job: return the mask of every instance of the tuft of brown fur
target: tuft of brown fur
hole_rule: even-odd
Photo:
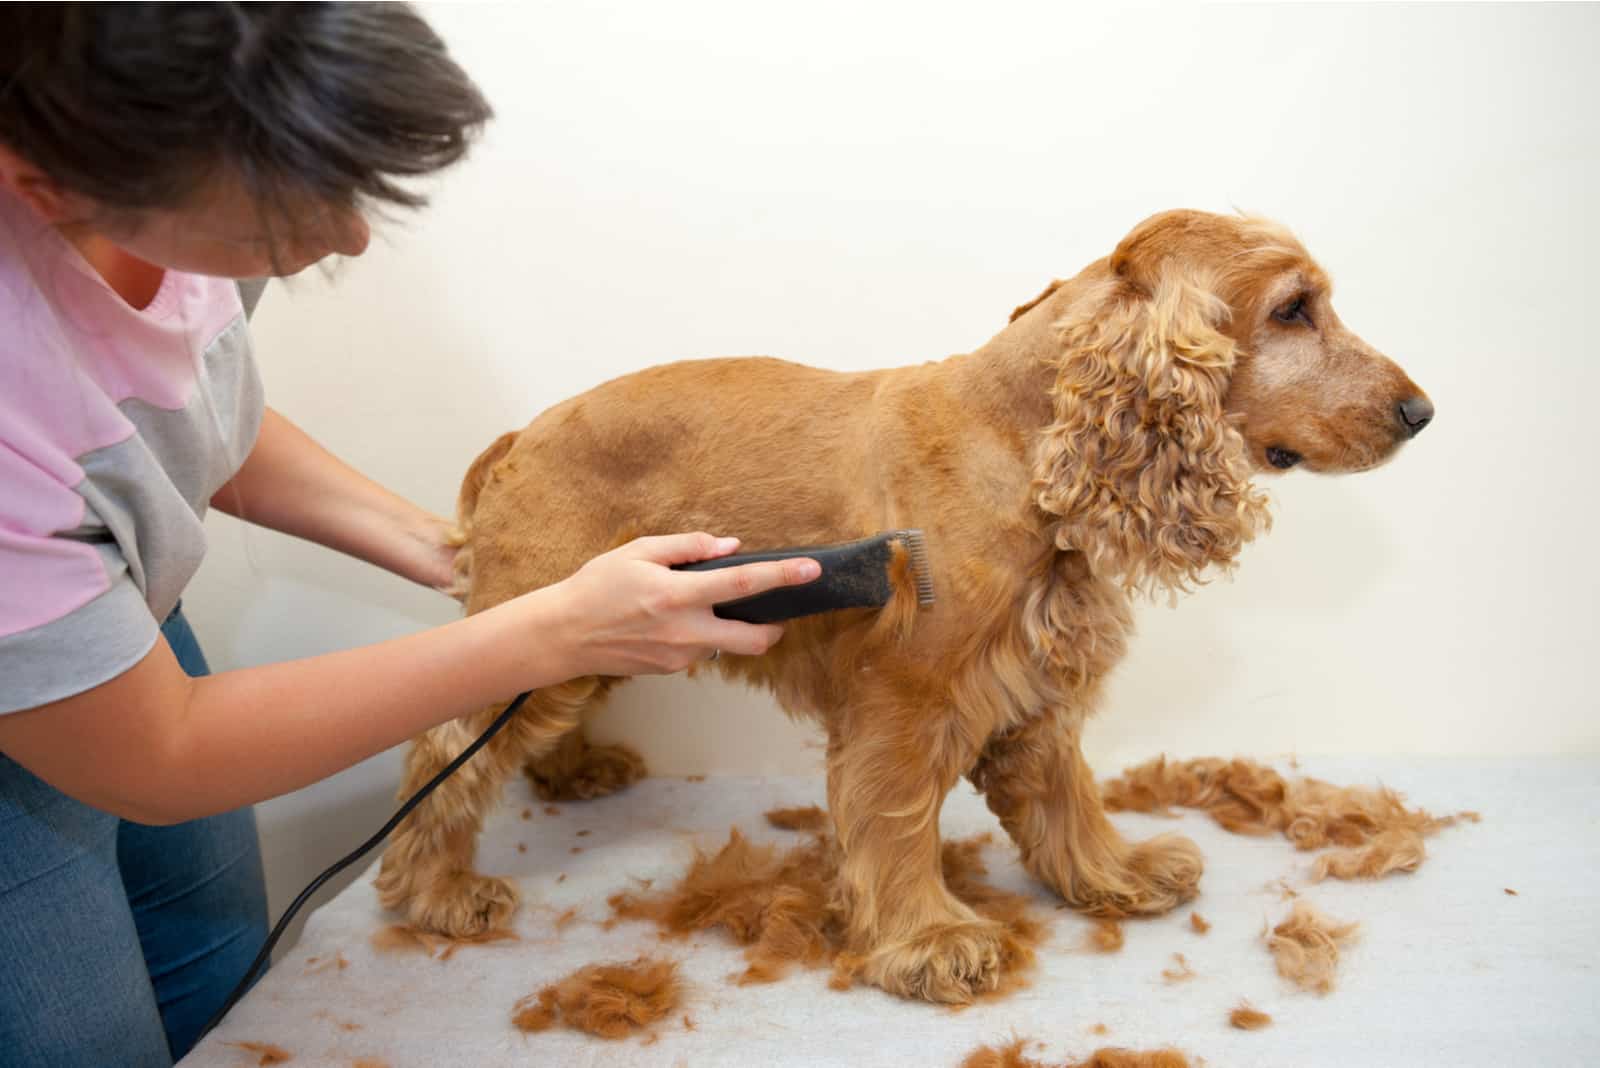
[[[1395,871],[1413,872],[1425,857],[1423,838],[1462,820],[1478,821],[1478,813],[1463,812],[1440,818],[1406,806],[1400,794],[1385,787],[1340,787],[1308,776],[1290,780],[1270,768],[1250,760],[1206,758],[1177,762],[1163,756],[1132,768],[1103,785],[1104,802],[1109,810],[1167,813],[1172,805],[1203,809],[1224,829],[1243,834],[1283,833],[1298,849],[1308,851],[1334,845],[1353,847],[1317,858],[1313,878],[1377,878]]]
[[[961,1068],[1192,1068],[1190,1059],[1181,1052],[1171,1048],[1154,1051],[1138,1051],[1113,1047],[1102,1048],[1092,1052],[1087,1060],[1066,1062],[1053,1066],[1027,1056],[1023,1051],[1029,1043],[1024,1039],[1014,1039],[1004,1047],[982,1046],[972,1052],[963,1060]]]
[[[348,968],[349,964],[342,951],[338,951],[335,956],[323,959],[314,956],[306,959],[304,971],[309,974],[319,974],[328,972],[335,969],[342,971]]]
[[[1246,1001],[1241,1001],[1239,1005],[1230,1012],[1229,1022],[1232,1027],[1243,1030],[1259,1030],[1271,1025],[1272,1017],[1268,1014],[1254,1008]]]
[[[274,1044],[260,1042],[236,1041],[225,1044],[259,1055],[258,1065],[271,1065],[289,1062],[293,1059],[292,1053]]]
[[[409,925],[395,924],[380,929],[371,936],[370,943],[374,949],[383,952],[421,952],[431,958],[443,961],[451,958],[459,947],[507,941],[518,941],[519,937],[513,930],[502,928],[484,931],[474,935],[457,938],[447,938]]]
[[[642,534],[700,530],[739,535],[748,549],[834,542],[910,525],[924,530],[938,609],[920,612],[904,552],[891,559],[889,604],[795,620],[764,657],[724,657],[704,670],[770,690],[791,715],[820,722],[828,734],[828,812],[839,841],[833,908],[854,976],[899,995],[961,1005],[996,988],[1014,946],[1010,932],[953,893],[940,869],[939,809],[962,775],[971,778],[1016,844],[1026,869],[1073,908],[1102,917],[1162,914],[1195,897],[1204,862],[1193,842],[1171,835],[1130,843],[1110,823],[1080,744],[1083,727],[1128,644],[1134,593],[1184,590],[1232,567],[1241,548],[1268,526],[1265,498],[1254,482],[1274,447],[1294,451],[1313,471],[1358,471],[1384,461],[1410,436],[1396,405],[1423,394],[1399,368],[1342,326],[1329,303],[1327,277],[1289,232],[1263,220],[1175,210],[1142,221],[1110,253],[1042,294],[977,350],[936,362],[846,374],[770,358],[683,361],[630,374],[551,407],[521,431],[501,436],[471,465],[460,490],[458,567],[471,614],[564,579],[594,556]],[[624,787],[639,771],[629,756],[585,746],[580,727],[620,679],[583,677],[540,689],[476,758],[448,779],[395,830],[375,881],[381,903],[417,927],[457,937],[503,926],[519,904],[514,883],[473,870],[476,837],[508,778],[526,767],[537,789],[552,796],[587,796]],[[420,735],[407,757],[401,797],[415,792],[476,737],[504,706],[492,706]],[[1275,314],[1300,299],[1319,319],[1314,331]]]
[[[1197,974],[1182,953],[1173,953],[1174,965],[1163,970],[1161,974],[1163,979],[1169,983],[1183,982],[1195,978]]]
[[[1395,871],[1414,872],[1426,856],[1421,833],[1409,828],[1392,828],[1378,833],[1363,847],[1336,851],[1319,856],[1313,866],[1313,881],[1319,882],[1330,876],[1340,879],[1376,879]]]
[[[819,806],[810,806],[772,809],[764,814],[769,825],[779,829],[802,831],[820,831],[825,829],[827,824],[826,814]]]
[[[676,1012],[682,1000],[683,990],[676,962],[642,957],[628,963],[589,965],[517,1002],[513,1009],[513,1024],[525,1032],[539,1032],[560,1024],[607,1040],[629,1036]]]
[[[1122,925],[1117,919],[1103,918],[1096,922],[1091,930],[1089,938],[1090,945],[1097,951],[1103,953],[1117,952],[1124,947],[1125,937]]]
[[[1305,900],[1297,900],[1288,918],[1273,928],[1266,941],[1275,958],[1278,972],[1301,988],[1326,995],[1333,989],[1341,946],[1353,939],[1359,927],[1358,923],[1341,923],[1326,916]]]
[[[723,847],[714,854],[698,851],[686,875],[672,888],[652,894],[621,892],[608,899],[616,920],[645,920],[656,924],[667,937],[682,938],[693,932],[722,928],[745,948],[746,969],[735,978],[740,985],[777,981],[795,967],[833,966],[832,985],[841,989],[850,986],[862,967],[862,959],[848,949],[848,936],[837,901],[838,845],[823,833],[814,834],[809,842],[782,852],[773,846],[753,844],[735,827]],[[1034,961],[1033,947],[1043,938],[1043,925],[1032,916],[1028,898],[997,889],[981,880],[987,871],[980,854],[989,836],[945,843],[942,859],[943,878],[951,893],[1005,932],[1001,981],[993,993],[1015,990]]]
[[[1211,923],[1203,918],[1197,911],[1190,914],[1190,926],[1196,933],[1204,935],[1211,929]]]

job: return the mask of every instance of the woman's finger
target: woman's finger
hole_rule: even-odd
[[[742,599],[782,587],[805,584],[821,576],[821,567],[815,560],[803,557],[746,564],[707,571],[685,573],[684,577],[695,582],[690,595],[694,601],[709,605]]]
[[[781,638],[784,630],[782,624],[755,624],[719,620],[719,625],[710,631],[709,636],[714,651],[731,655],[752,656],[762,655]]]
[[[668,566],[725,556],[737,550],[741,541],[735,537],[717,537],[703,531],[697,532],[639,537],[625,547],[638,558]]]

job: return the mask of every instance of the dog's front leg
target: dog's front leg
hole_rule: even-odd
[[[844,716],[830,727],[828,774],[829,805],[842,851],[839,891],[847,919],[849,951],[860,960],[857,975],[893,993],[944,1003],[964,1003],[997,985],[1001,956],[1001,929],[954,897],[944,884],[940,868],[939,814],[944,798],[976,754],[962,731],[952,728],[955,714],[898,688],[885,687],[854,695]]]
[[[1136,844],[1127,843],[1107,819],[1096,782],[1079,749],[1078,725],[1066,715],[1044,715],[989,740],[969,776],[1018,846],[1028,870],[1059,893],[1074,908],[1096,915],[1113,916],[1162,913],[1195,896],[1203,865],[1202,855],[1191,840],[1171,833]]]

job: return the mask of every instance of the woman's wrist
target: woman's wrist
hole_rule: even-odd
[[[489,640],[497,651],[490,661],[504,665],[507,691],[515,692],[558,684],[586,673],[580,658],[581,644],[578,639],[565,585],[557,583],[521,595],[463,620],[467,625],[476,622],[492,629]]]

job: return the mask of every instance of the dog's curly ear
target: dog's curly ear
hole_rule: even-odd
[[[1045,429],[1035,474],[1035,500],[1044,512],[1059,517],[1054,536],[1058,547],[1083,551],[1096,573],[1117,576],[1128,589],[1179,591],[1201,582],[1208,566],[1229,569],[1242,546],[1270,524],[1265,495],[1253,488],[1243,438],[1224,413],[1224,400],[1235,359],[1235,343],[1218,329],[1230,315],[1228,305],[1206,282],[1166,260],[1141,279],[1130,263],[1113,256],[1109,277],[1057,325],[1061,342],[1053,391],[1054,422]]]

